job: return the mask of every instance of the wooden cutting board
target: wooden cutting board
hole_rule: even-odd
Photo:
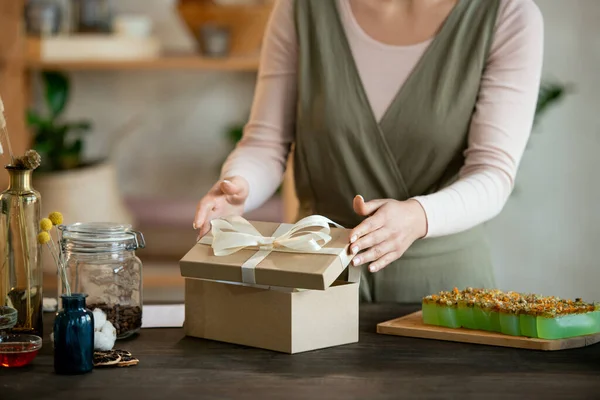
[[[438,326],[427,325],[422,322],[421,311],[419,311],[399,318],[377,324],[377,333],[384,334],[429,339],[508,347],[536,350],[552,351],[579,348],[591,345],[600,342],[600,333],[596,334],[556,340],[548,340],[513,336],[477,330],[473,330],[462,328],[455,329]]]

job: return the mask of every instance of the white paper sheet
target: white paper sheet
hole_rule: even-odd
[[[184,304],[178,304],[174,305],[143,305],[142,322],[142,328],[179,328],[183,326],[185,315],[185,308]]]

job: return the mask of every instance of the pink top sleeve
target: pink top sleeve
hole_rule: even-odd
[[[501,211],[512,190],[518,166],[531,130],[539,87],[543,54],[543,19],[533,0],[502,0],[495,36],[481,86],[480,94],[470,128],[468,148],[465,153],[466,159],[458,180],[451,185],[431,195],[414,197],[425,209],[428,222],[428,237],[442,236],[464,230],[491,219]],[[248,211],[259,206],[271,197],[282,180],[290,147],[295,117],[297,45],[293,17],[293,0],[277,0],[265,35],[261,63],[250,120],[245,128],[244,137],[225,163],[222,173],[223,177],[239,175],[247,179],[250,186],[250,194],[246,206]],[[359,65],[362,57],[382,57],[378,63],[371,60],[370,65],[384,65],[395,62],[417,63],[420,54],[377,51],[368,53],[363,43],[356,42],[353,51]],[[386,108],[390,93],[384,93],[364,80],[377,115]],[[390,82],[402,84],[397,76],[390,76]],[[346,23],[346,28],[351,30],[351,24]],[[349,35],[351,41],[358,35]]]
[[[292,0],[277,0],[267,26],[263,44],[256,88],[250,118],[244,129],[243,137],[226,161],[222,169],[222,178],[238,175],[245,178],[249,184],[249,196],[245,205],[245,210],[250,211],[260,206],[273,195],[282,181],[292,141],[295,120],[297,55],[297,45]]]
[[[543,18],[538,8],[532,0],[504,0],[501,5],[496,34],[481,85],[479,96],[471,123],[465,163],[456,182],[433,194],[416,198],[425,210],[428,222],[428,237],[435,237],[463,231],[495,217],[503,208],[513,188],[518,167],[531,132],[538,96],[543,58]]]

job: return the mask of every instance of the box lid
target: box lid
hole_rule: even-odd
[[[291,237],[296,241],[302,234],[304,239],[313,232],[316,232],[314,237],[325,237],[329,239],[322,247],[321,253],[303,253],[278,245],[276,240],[273,249],[269,248],[261,254],[267,256],[250,271],[253,282],[248,282],[248,261],[256,260],[261,244],[254,244],[226,255],[216,255],[211,243],[216,235],[221,241],[223,232],[216,230],[213,220],[213,231],[193,247],[180,261],[180,269],[182,277],[290,288],[324,290],[340,277],[351,261],[351,257],[348,253],[349,239],[349,230],[341,228],[331,228],[326,224],[319,226],[306,226]],[[264,244],[281,237],[281,233],[296,229],[304,219],[295,225],[264,222],[246,221],[240,217],[234,217],[238,221],[250,225],[250,230],[255,229],[256,235],[263,237],[258,240]],[[220,219],[218,224],[226,225],[230,219]],[[248,239],[248,233],[236,233],[244,239]],[[353,272],[348,280],[356,280],[357,274]],[[253,242],[251,238],[247,243]]]

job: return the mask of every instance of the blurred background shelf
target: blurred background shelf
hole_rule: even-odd
[[[251,57],[236,56],[224,58],[207,58],[199,56],[163,56],[157,59],[137,60],[81,60],[47,61],[42,60],[32,57],[27,60],[27,67],[32,70],[99,71],[107,70],[120,71],[133,70],[137,71],[142,70],[190,70],[255,72],[258,70],[259,60],[259,56]]]
[[[126,70],[184,70],[241,71],[257,72],[261,55],[259,51],[248,51],[241,53],[234,53],[213,57],[195,53],[187,54],[168,52],[163,52],[160,43],[154,38],[133,38],[111,35],[86,35],[60,36],[42,39],[30,37],[26,41],[26,63],[29,71],[45,70],[81,71]]]

